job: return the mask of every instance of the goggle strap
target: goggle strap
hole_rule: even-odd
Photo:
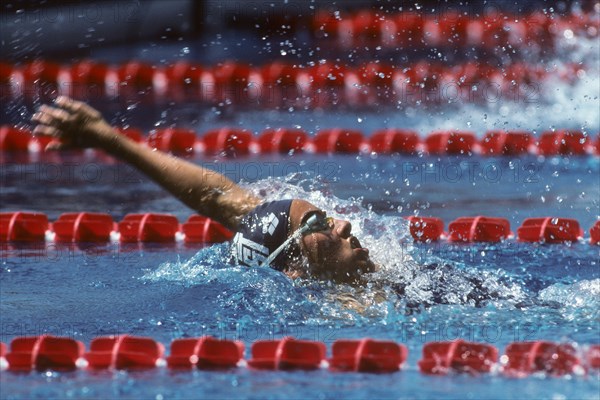
[[[297,239],[303,235],[306,232],[310,231],[318,222],[318,213],[313,213],[300,228],[299,228],[287,239],[275,250],[272,252],[262,265],[268,267],[275,259],[279,254],[287,248],[292,241]]]

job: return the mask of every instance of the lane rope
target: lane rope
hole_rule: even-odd
[[[126,129],[114,127],[133,140],[153,148],[182,155],[201,154],[229,157],[237,157],[253,154],[270,154],[274,153],[297,155],[304,153],[321,154],[369,154],[450,155],[459,157],[480,156],[488,157],[537,155],[542,156],[600,156],[600,134],[573,129],[562,129],[543,131],[536,137],[533,132],[490,130],[482,134],[480,139],[475,132],[459,130],[434,131],[422,137],[415,131],[399,128],[385,128],[376,130],[369,135],[359,130],[340,128],[321,129],[312,136],[300,129],[290,128],[267,129],[255,135],[248,131],[235,128],[221,128],[217,130],[209,130],[203,133],[181,128],[170,128],[153,130],[144,135],[140,129],[130,127]],[[34,137],[28,129],[4,125],[0,127],[0,153],[40,153],[51,140],[44,137]],[[109,159],[104,153],[88,149],[87,153],[98,153]]]
[[[233,237],[233,233],[215,220],[196,214],[191,216],[182,224],[172,214],[150,213],[128,214],[117,224],[109,214],[88,212],[62,214],[53,224],[44,213],[27,211],[0,212],[0,243],[46,242],[79,243],[87,242],[92,243],[127,242],[166,243],[178,241],[188,243],[218,243],[228,241]],[[449,232],[443,232],[444,223],[440,218],[411,216],[406,218],[414,242],[433,243],[443,240],[450,242],[477,243],[477,242],[494,243],[516,240],[520,242],[555,244],[564,243],[574,243],[587,241],[591,244],[600,244],[600,219],[589,230],[589,237],[584,238],[584,232],[577,220],[557,217],[529,218],[524,219],[515,236],[511,231],[509,220],[504,218],[480,216],[470,217],[460,217],[449,223]]]
[[[243,360],[244,344],[236,340],[219,340],[210,336],[173,340],[171,344],[171,356],[165,356],[163,344],[150,338],[125,335],[97,337],[93,341],[88,353],[83,343],[69,337],[45,335],[17,337],[12,340],[10,347],[0,343],[0,369],[19,373],[35,370],[42,371],[53,370],[62,371],[107,369],[112,370],[133,370],[163,368],[182,370],[202,369],[225,370],[241,367],[264,370],[307,370],[326,369],[339,372],[391,373],[405,368],[408,352],[406,346],[392,341],[383,341],[366,338],[355,340],[338,340],[332,344],[332,357],[327,359],[327,346],[323,341],[297,340],[291,337],[270,341],[257,340],[252,344],[251,359]],[[423,346],[421,359],[417,364],[420,372],[427,375],[445,375],[451,373],[485,374],[495,372],[511,377],[524,377],[534,373],[544,372],[547,376],[556,377],[567,375],[584,376],[593,371],[600,369],[600,344],[585,345],[539,341],[508,343],[501,358],[496,347],[490,344],[456,340],[443,342],[428,342]],[[191,352],[182,351],[182,341],[189,342],[197,341]],[[335,354],[341,347],[354,353],[345,355]],[[198,362],[202,358],[207,358],[208,362]],[[232,357],[231,348],[237,354]]]

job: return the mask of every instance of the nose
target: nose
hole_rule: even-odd
[[[352,228],[351,223],[347,221],[343,220],[337,220],[336,218],[335,223],[335,230],[338,235],[343,238],[346,238],[350,237]]]

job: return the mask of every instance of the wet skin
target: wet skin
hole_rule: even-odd
[[[46,150],[70,148],[99,148],[118,159],[127,162],[137,168],[185,204],[200,214],[213,218],[235,232],[240,220],[259,204],[262,200],[222,175],[189,162],[132,141],[115,130],[104,120],[99,112],[84,103],[60,96],[52,106],[42,105],[31,119],[36,124],[34,134],[52,139]],[[375,266],[369,257],[369,253],[351,233],[352,227],[348,221],[334,220],[329,228],[303,236],[300,245],[302,252],[308,261],[309,269],[290,266],[286,272],[290,277],[309,276],[319,279],[328,279],[341,283],[361,283],[361,274],[375,271]],[[290,232],[294,232],[299,228],[305,214],[319,209],[307,201],[295,199],[290,208]]]
[[[309,234],[304,237],[302,242],[307,253],[309,260],[313,266],[313,273],[318,276],[340,282],[352,283],[360,279],[361,275],[365,273],[374,272],[375,266],[369,257],[369,250],[363,247],[357,238],[351,234],[352,227],[348,221],[334,219],[334,227],[329,230]]]
[[[339,283],[358,283],[363,273],[375,272],[376,268],[369,256],[369,250],[363,247],[360,242],[352,233],[352,227],[349,221],[334,219],[331,226],[327,229],[305,235],[301,240],[302,251],[308,260],[310,268],[310,275],[320,279],[329,279]],[[298,229],[302,220],[306,214],[315,211],[322,211],[310,203],[302,200],[294,200],[290,214],[293,230]]]

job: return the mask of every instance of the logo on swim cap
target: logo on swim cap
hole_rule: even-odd
[[[232,252],[235,259],[238,264],[246,266],[261,266],[269,255],[269,250],[267,247],[246,238],[241,233],[237,233],[233,240]]]
[[[268,216],[263,218],[261,222],[262,222],[262,230],[263,234],[269,233],[269,235],[273,235],[273,234],[279,223],[279,219],[277,217],[274,213],[270,213]]]

